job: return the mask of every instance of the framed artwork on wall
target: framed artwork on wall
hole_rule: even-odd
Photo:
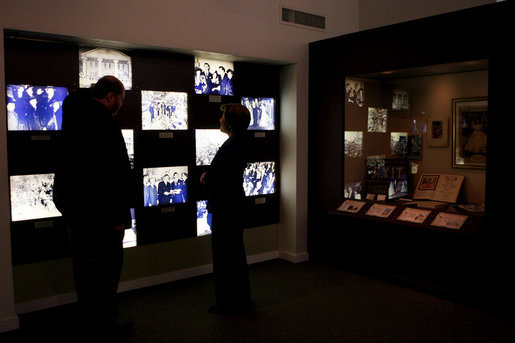
[[[486,168],[487,148],[488,126],[488,97],[477,97],[475,98],[461,98],[452,100],[453,116],[453,167],[458,168]]]
[[[449,142],[448,137],[448,124],[449,120],[448,118],[438,119],[429,118],[428,123],[429,129],[427,133],[428,137],[428,146],[433,147],[448,147]]]

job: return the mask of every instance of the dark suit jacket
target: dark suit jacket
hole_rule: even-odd
[[[83,89],[68,96],[63,103],[63,127],[59,145],[59,161],[56,172],[54,184],[54,203],[65,218],[73,221],[100,220],[105,224],[113,226],[123,224],[129,227],[131,223],[130,208],[131,191],[130,176],[130,165],[124,140],[120,128],[109,111],[92,97],[89,89]]]
[[[207,172],[207,184],[209,196],[208,199],[208,211],[214,214],[232,215],[231,213],[235,215],[240,213],[240,209],[245,197],[243,186],[243,173],[248,161],[248,146],[247,139],[242,136],[232,136],[227,139],[217,152]]]

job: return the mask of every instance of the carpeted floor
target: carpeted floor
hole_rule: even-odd
[[[276,260],[249,266],[255,307],[247,316],[210,315],[207,310],[213,299],[212,281],[210,275],[119,294],[119,308],[124,318],[134,323],[134,331],[125,342],[265,342],[269,343],[282,342],[474,342],[482,343],[497,342],[515,342],[515,321],[482,310],[328,266],[311,263],[292,264],[281,260]],[[74,306],[70,305],[19,316],[21,329],[10,333],[0,334],[0,343],[45,341],[52,342],[81,342],[81,333],[77,332],[73,314]]]

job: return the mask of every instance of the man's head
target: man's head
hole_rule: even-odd
[[[108,75],[99,79],[93,88],[92,93],[94,98],[105,106],[114,116],[118,111],[122,105],[125,97],[125,89],[123,84],[120,80],[113,76]]]

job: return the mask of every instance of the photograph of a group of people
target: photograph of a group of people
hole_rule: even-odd
[[[274,124],[275,108],[275,100],[272,98],[264,98],[242,97],[241,103],[249,110],[251,117],[251,121],[248,130],[274,130],[275,128]]]
[[[234,67],[232,62],[228,62],[201,58],[195,58],[195,74],[194,78],[195,86],[195,94],[231,95],[233,95],[233,85]]]
[[[10,177],[11,213],[12,221],[18,221],[35,219],[57,217],[62,215],[57,209],[53,201],[53,194],[54,174],[50,173],[48,174],[14,175]]]
[[[248,163],[244,173],[243,188],[244,186],[245,195],[249,196],[271,194],[275,193],[275,162],[256,162],[252,163]]]
[[[143,169],[144,192],[144,207],[149,207],[153,206],[183,203],[188,200],[187,192],[188,166],[177,166],[175,167],[168,167],[146,168]]]
[[[8,131],[36,131],[61,130],[62,124],[62,104],[68,93],[67,88],[63,87],[20,85],[7,85],[6,89],[7,101]]]
[[[197,201],[197,235],[198,237],[207,235],[211,234],[211,213],[208,212],[207,207],[207,201],[205,200],[199,200],[201,201]]]
[[[347,103],[355,105],[359,107],[363,107],[364,103],[364,87],[363,82],[356,80],[346,79],[345,91],[346,97],[346,101]]]
[[[142,130],[188,130],[188,97],[186,92],[151,91],[147,90],[141,91],[142,111]]]
[[[216,153],[222,144],[227,140],[228,136],[220,131],[219,129],[196,129],[195,132],[196,156],[196,165],[199,166],[210,165]]]

